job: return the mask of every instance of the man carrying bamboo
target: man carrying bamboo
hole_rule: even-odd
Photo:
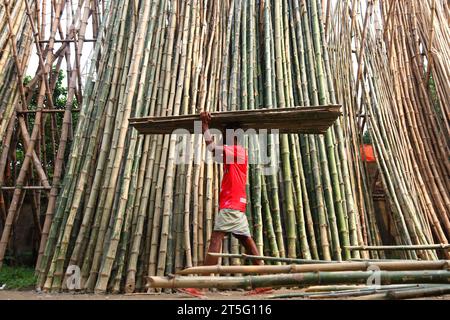
[[[215,144],[209,131],[209,125],[211,120],[211,116],[209,112],[202,112],[200,116],[202,121],[202,130],[208,150],[212,152],[214,156],[221,156],[224,164],[224,170],[219,199],[219,212],[215,218],[214,229],[211,236],[209,248],[204,265],[217,265],[219,257],[210,255],[208,253],[218,253],[221,249],[223,239],[228,233],[232,233],[244,247],[247,254],[259,256],[259,252],[253,239],[250,234],[248,221],[245,213],[246,209],[246,191],[247,169],[248,158],[246,150],[238,143],[238,138],[234,131],[239,127],[236,125],[228,125],[225,129],[224,135],[226,144],[221,146]],[[257,265],[263,265],[262,260],[254,260],[253,263]]]
[[[220,252],[223,239],[228,233],[232,233],[244,247],[247,254],[258,256],[259,253],[255,243],[250,234],[248,221],[245,213],[246,209],[246,187],[248,158],[246,150],[238,143],[238,137],[234,134],[236,129],[238,129],[238,125],[228,125],[225,129],[224,135],[226,144],[222,146],[215,144],[209,131],[209,125],[211,121],[211,116],[209,112],[202,112],[200,116],[202,121],[202,130],[208,150],[212,152],[214,156],[221,156],[224,164],[224,173],[222,181],[219,199],[219,212],[215,218],[214,230],[211,235],[210,244],[204,265],[217,265],[219,257],[208,254]],[[188,288],[179,290],[197,297],[203,296],[202,291],[194,288]],[[258,288],[248,293],[248,295],[263,294],[272,292],[272,288]],[[262,260],[253,260],[254,264],[259,265],[263,264]]]

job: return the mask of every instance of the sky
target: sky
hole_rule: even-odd
[[[82,79],[84,79],[88,72],[88,65],[89,57],[94,45],[94,42],[86,42],[83,47],[82,54],[80,61],[80,64],[82,72]],[[26,75],[34,76],[35,75],[39,65],[39,59],[36,53],[36,48],[33,44],[33,51],[26,71]],[[65,36],[67,27],[71,22],[71,13],[65,9],[62,17],[61,18],[61,25]],[[50,7],[47,7],[46,20],[47,21],[46,28],[46,35],[45,39],[40,40],[48,40],[50,33]],[[89,20],[85,38],[88,39],[92,39],[93,37],[92,24]],[[77,0],[72,0],[72,10],[75,14],[77,8],[78,2]],[[67,60],[63,59],[61,70],[66,71],[67,67],[66,61]],[[55,52],[61,47],[62,43],[55,43],[54,50],[53,52]],[[71,43],[71,53],[75,53],[74,47],[75,43]],[[74,65],[74,54],[72,54],[71,59],[71,65]],[[67,76],[62,84],[67,85]],[[61,39],[58,32],[56,39]]]

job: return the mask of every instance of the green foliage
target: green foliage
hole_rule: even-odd
[[[0,286],[6,285],[6,289],[28,289],[34,287],[36,282],[36,278],[35,273],[33,268],[23,267],[15,267],[3,266],[0,270]]]
[[[441,121],[444,121],[443,112],[441,108],[437,91],[435,82],[432,75],[430,75],[430,78],[428,83],[428,87],[430,94],[432,104],[435,110],[437,115]]]
[[[363,144],[367,144],[370,145],[372,144],[372,140],[369,132],[368,130],[364,133],[363,138]]]
[[[55,109],[64,109],[67,101],[67,96],[68,90],[66,86],[63,86],[63,80],[66,78],[64,73],[61,69],[57,75],[57,78],[54,91],[52,97]],[[37,101],[38,93],[35,87],[29,108],[31,110],[36,110],[37,106]],[[24,80],[24,85],[27,85],[31,82],[32,78],[31,76],[26,76]],[[57,69],[53,68],[52,73],[53,79],[56,75],[56,70]],[[75,98],[73,106],[75,109],[77,106],[77,102]],[[47,102],[47,98],[44,99],[44,106]]]

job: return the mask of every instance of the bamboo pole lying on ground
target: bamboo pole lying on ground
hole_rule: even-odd
[[[405,291],[409,292],[414,291],[426,289],[431,289],[444,288],[439,284],[418,284],[414,285],[397,285],[375,286],[365,286],[361,288],[351,289],[337,290],[333,290],[326,292],[301,292],[281,294],[273,295],[268,298],[271,299],[283,299],[300,297],[304,298],[315,299],[327,299],[347,297],[356,297],[372,295],[378,295],[383,296],[387,292],[392,292],[399,293]]]
[[[368,289],[373,287],[374,286],[363,285],[365,284],[361,284],[359,285],[326,285],[310,286],[304,289],[305,294],[306,293],[318,293],[327,292],[348,291],[352,291]],[[392,287],[400,287],[398,288],[406,287],[410,287],[419,286],[417,285],[402,284],[400,285],[388,285],[382,286],[383,288]]]
[[[370,296],[360,297],[362,298],[356,298],[357,300],[361,299],[362,300],[383,300],[406,299],[410,299],[424,297],[438,296],[448,294],[450,293],[450,286],[444,285],[445,286],[440,286],[424,287],[414,288],[407,290],[390,290],[384,293],[374,294]]]
[[[314,272],[297,274],[288,274],[234,277],[213,277],[209,276],[189,277],[147,277],[147,288],[206,288],[229,289],[252,289],[264,287],[296,287],[309,285],[328,284],[363,284],[368,282],[377,275],[378,285],[395,284],[445,283],[450,283],[450,271],[436,270],[430,271],[380,271],[375,273],[371,271],[318,272]]]
[[[409,245],[387,246],[347,246],[346,248],[350,250],[370,251],[387,250],[431,250],[442,249],[446,250],[450,249],[450,244],[434,244],[432,245]]]
[[[416,261],[394,262],[346,262],[326,264],[288,265],[242,266],[223,266],[219,265],[194,267],[183,270],[178,272],[179,275],[198,274],[268,274],[293,273],[315,272],[322,271],[362,271],[376,268],[387,271],[425,270],[450,269],[450,261],[445,260],[443,261]]]

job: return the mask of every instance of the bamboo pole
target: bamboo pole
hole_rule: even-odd
[[[324,272],[293,274],[270,275],[258,276],[232,277],[175,277],[171,278],[165,277],[148,277],[148,287],[155,288],[203,288],[234,289],[239,288],[248,290],[263,287],[295,287],[308,285],[329,284],[345,284],[366,283],[370,277],[375,274],[371,271],[363,271],[353,272],[345,271],[343,272]],[[378,271],[380,285],[391,284],[444,283],[450,283],[450,271]]]
[[[196,274],[236,274],[240,273],[245,274],[267,274],[290,273],[294,273],[334,271],[363,271],[375,268],[387,271],[414,270],[428,270],[449,269],[449,261],[425,261],[421,262],[413,261],[404,262],[346,262],[326,264],[287,265],[281,266],[208,266],[196,267],[185,269],[177,273],[181,275]]]
[[[395,290],[395,292],[399,292],[434,287],[442,286],[443,285],[425,284],[419,284],[415,285],[389,285],[373,287],[369,287],[365,286],[361,288],[358,288],[353,290],[344,288],[344,290],[333,290],[329,292],[312,292],[292,293],[276,295],[270,296],[270,299],[284,299],[289,298],[300,297],[312,299],[325,299],[342,298],[361,297],[374,295],[379,293],[383,293]]]
[[[406,290],[390,290],[383,294],[376,294],[366,297],[367,300],[391,300],[408,299],[412,299],[416,298],[438,296],[448,294],[450,291],[450,286],[438,286],[440,287],[421,288]]]
[[[348,246],[347,248],[350,250],[372,251],[383,250],[430,250],[441,249],[446,250],[450,249],[450,245],[448,244],[437,244],[433,245],[410,245],[388,246]]]
[[[276,262],[297,263],[306,263],[310,264],[319,263],[328,263],[331,261],[304,259],[287,258],[279,257],[256,256],[244,254],[229,254],[213,253],[209,253],[209,255],[220,257],[236,258],[241,259],[258,260],[262,260]]]

